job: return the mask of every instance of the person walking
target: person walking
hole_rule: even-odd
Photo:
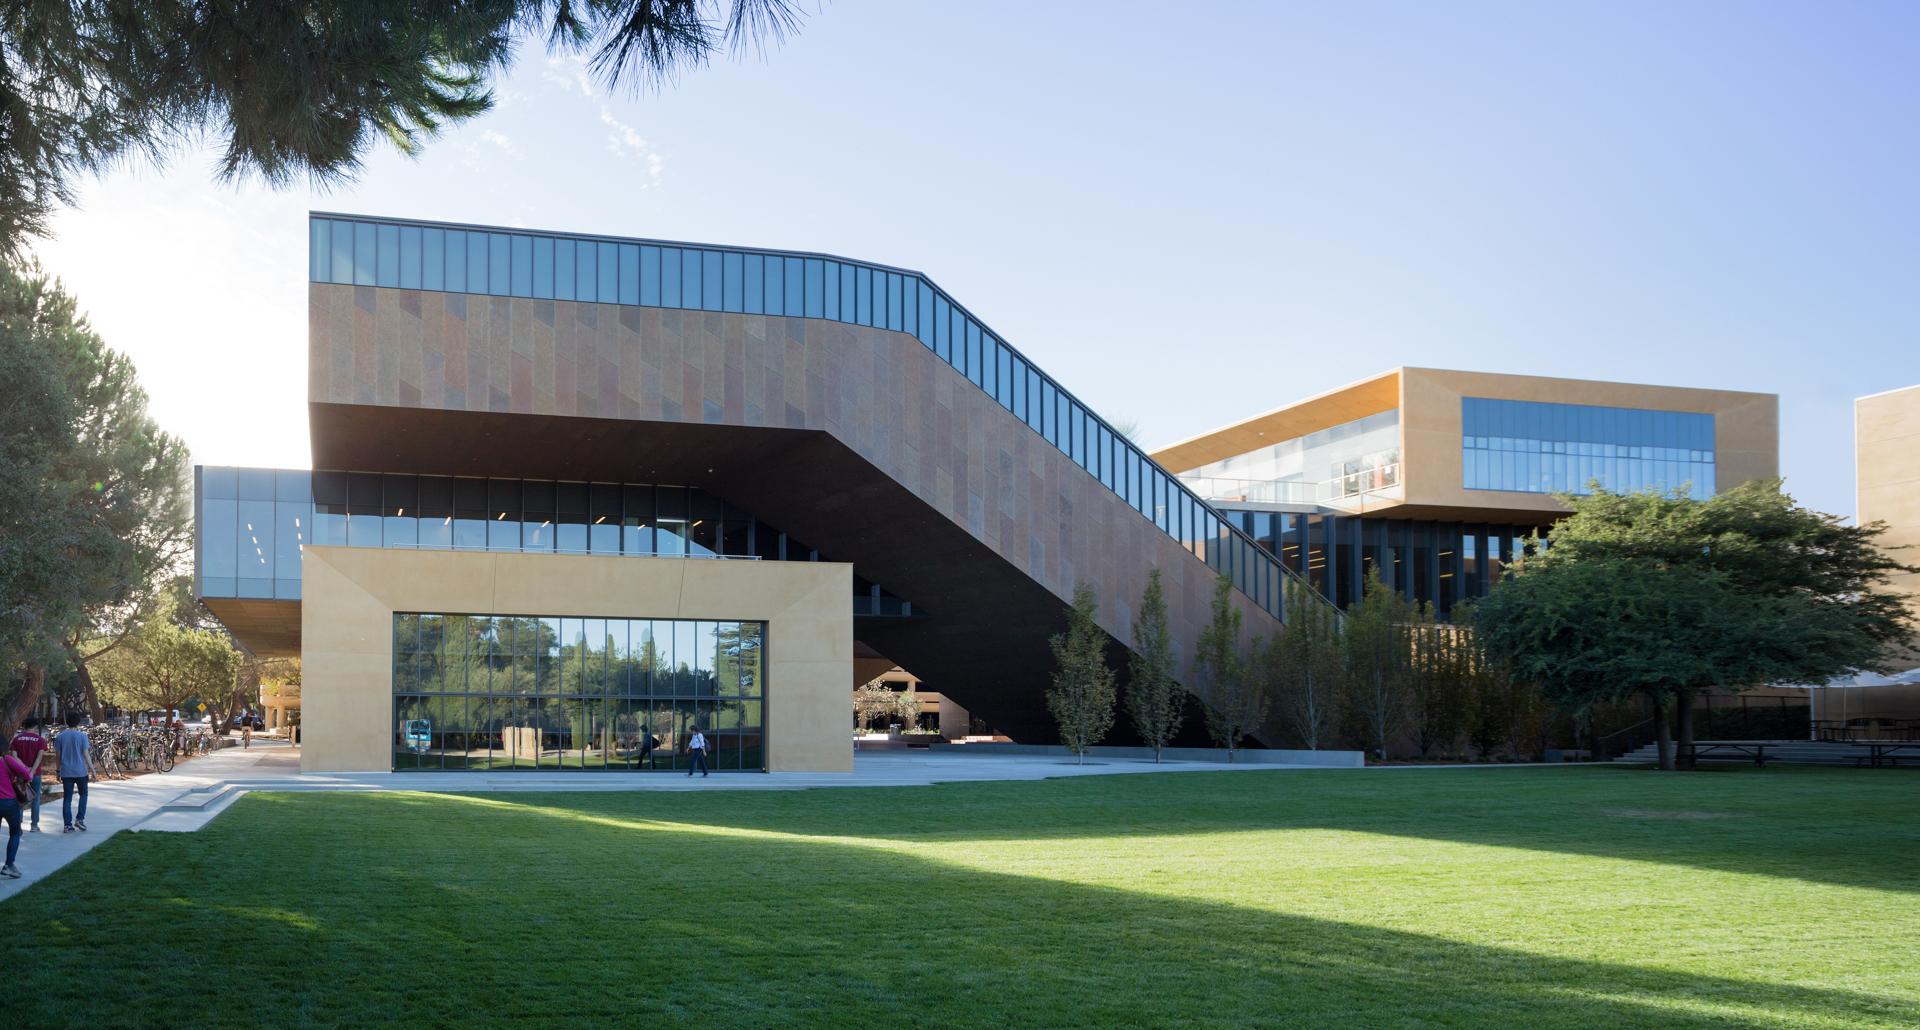
[[[15,864],[22,836],[22,808],[20,791],[31,789],[29,770],[11,751],[0,753],[0,818],[6,822],[8,834],[4,866],[0,866],[0,876],[17,879],[23,876]]]
[[[699,770],[703,778],[709,775],[705,758],[708,745],[705,737],[699,727],[695,726],[688,744],[688,749],[691,761],[688,775],[691,779],[695,768]]]
[[[30,832],[40,832],[40,815],[41,805],[40,774],[45,755],[49,747],[47,740],[37,731],[42,721],[39,716],[30,716],[24,722],[22,728],[13,739],[8,750],[23,764],[29,767],[29,781],[30,797],[23,802],[31,805]]]
[[[243,749],[250,749],[253,733],[253,715],[248,711],[242,714],[242,727]]]
[[[95,771],[91,759],[91,743],[88,735],[80,726],[82,718],[79,712],[69,712],[65,720],[67,729],[56,737],[54,742],[63,794],[63,812],[64,832],[84,831],[89,782]],[[79,809],[77,819],[73,810],[73,796],[77,790],[79,797]]]

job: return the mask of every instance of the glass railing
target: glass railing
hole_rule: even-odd
[[[532,231],[314,212],[309,221],[311,282],[823,319],[907,333],[1184,547],[1218,570],[1275,617],[1283,616],[1282,577],[1298,575],[1278,564],[1195,494],[921,273],[823,254]]]
[[[1183,474],[1179,478],[1186,488],[1213,502],[1311,505],[1345,511],[1370,501],[1397,500],[1402,496],[1399,463],[1367,467],[1316,482],[1301,480],[1260,480]]]

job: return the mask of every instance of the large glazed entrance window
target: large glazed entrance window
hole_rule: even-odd
[[[697,726],[709,742],[708,763],[715,770],[765,770],[763,622],[411,613],[395,613],[393,626],[394,768],[402,769],[685,771],[690,763],[685,744]]]

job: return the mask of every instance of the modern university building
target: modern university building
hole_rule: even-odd
[[[309,219],[309,406],[313,472],[205,467],[196,470],[197,594],[251,650],[303,658],[302,767],[313,772],[437,768],[672,769],[693,726],[713,740],[719,769],[849,770],[852,686],[898,666],[1018,741],[1054,739],[1042,696],[1051,670],[1047,644],[1078,581],[1096,588],[1102,624],[1122,649],[1150,570],[1162,572],[1177,640],[1197,638],[1216,579],[1227,575],[1250,634],[1278,628],[1284,582],[1305,581],[1330,605],[1351,602],[1371,563],[1395,587],[1444,610],[1487,589],[1526,532],[1556,517],[1552,492],[1583,487],[1713,490],[1777,473],[1777,399],[1770,395],[1403,368],[1150,453],[1136,447],[965,307],[918,272],[822,255],[318,214]]]

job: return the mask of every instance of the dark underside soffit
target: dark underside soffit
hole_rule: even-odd
[[[1047,640],[1064,626],[1062,601],[974,537],[825,432],[698,424],[314,403],[310,407],[315,468],[382,472],[670,483],[699,486],[741,506],[834,559],[854,563],[857,573],[935,614],[927,619],[862,619],[855,626],[863,645],[898,664],[1014,739],[1046,740],[1054,735],[1043,697],[1051,662]]]
[[[214,613],[244,647],[261,657],[298,657],[300,652],[301,622],[301,606],[299,601],[285,600],[218,598],[203,598],[204,605]]]

